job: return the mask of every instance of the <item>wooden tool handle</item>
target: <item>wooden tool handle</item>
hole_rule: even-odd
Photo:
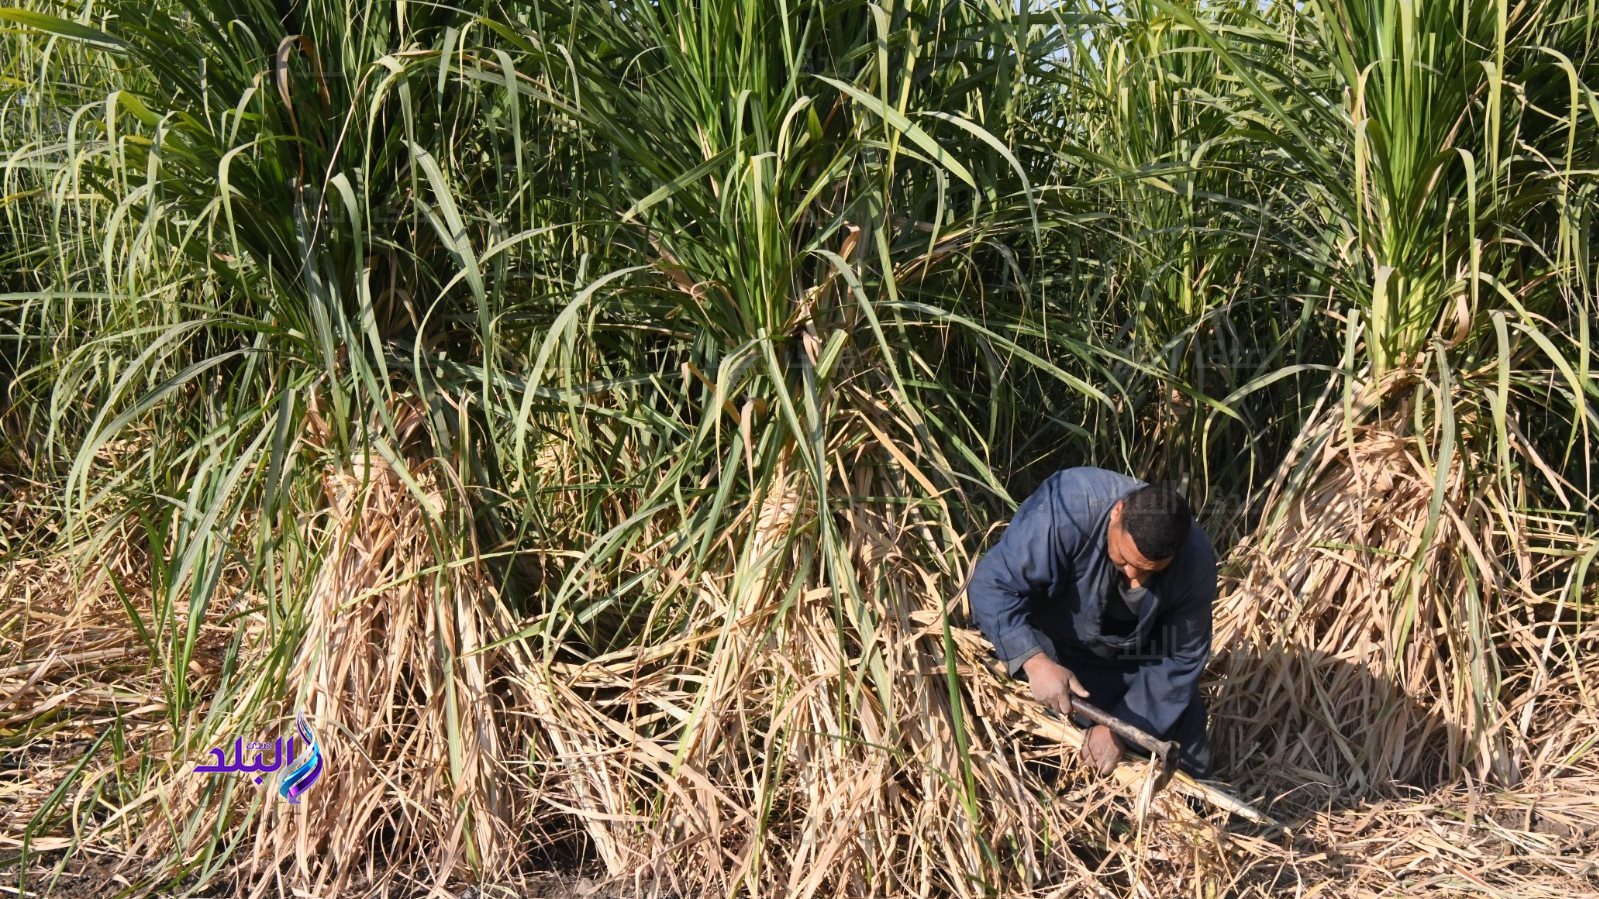
[[[1178,748],[1178,744],[1172,741],[1161,740],[1136,727],[1109,714],[1091,704],[1075,697],[1071,697],[1071,711],[1081,714],[1097,724],[1104,725],[1124,741],[1138,745],[1151,753],[1164,765],[1174,763]]]

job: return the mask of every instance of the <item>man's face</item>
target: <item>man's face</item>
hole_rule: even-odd
[[[1142,587],[1144,581],[1170,564],[1172,559],[1151,560],[1141,554],[1131,536],[1122,525],[1123,503],[1119,502],[1113,507],[1107,530],[1107,554],[1133,587]]]

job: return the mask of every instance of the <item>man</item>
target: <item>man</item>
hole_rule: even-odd
[[[1001,539],[978,561],[967,591],[976,622],[1012,675],[1026,677],[1035,699],[1066,715],[1073,694],[1156,736],[1180,742],[1179,767],[1197,776],[1207,775],[1210,761],[1205,708],[1196,685],[1211,652],[1212,607],[1216,592],[1216,558],[1211,544],[1179,493],[1104,469],[1081,467],[1056,472],[1022,503]],[[1082,753],[1102,773],[1113,771],[1125,748],[1118,736],[1102,725],[1087,730]]]

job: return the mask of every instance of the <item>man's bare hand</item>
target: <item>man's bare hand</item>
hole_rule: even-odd
[[[1072,672],[1050,659],[1042,652],[1031,657],[1023,663],[1034,698],[1046,706],[1066,715],[1070,714],[1070,699],[1073,694],[1086,699],[1089,694]]]
[[[1123,746],[1119,738],[1107,726],[1097,725],[1087,730],[1082,747],[1082,753],[1086,760],[1097,769],[1101,775],[1109,775],[1114,769],[1122,757]]]

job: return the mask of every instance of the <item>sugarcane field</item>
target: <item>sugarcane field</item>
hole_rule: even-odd
[[[579,899],[1599,897],[1599,10],[1571,0],[266,0],[0,0],[0,899]]]

